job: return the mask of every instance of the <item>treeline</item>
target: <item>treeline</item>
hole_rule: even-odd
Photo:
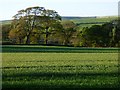
[[[101,25],[94,25],[90,27],[86,27],[82,29],[79,29],[77,24],[69,20],[64,20],[62,21],[61,17],[56,11],[52,10],[45,9],[44,7],[30,7],[26,9],[18,11],[19,12],[15,15],[13,20],[11,24],[6,24],[2,26],[2,36],[3,44],[44,44],[49,45],[47,44],[56,45],[62,45],[73,46],[92,47],[116,47],[120,45],[120,25],[119,20],[115,20]]]

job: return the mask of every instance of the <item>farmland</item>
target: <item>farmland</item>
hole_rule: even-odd
[[[24,45],[22,46],[18,45],[20,46],[14,45],[16,46],[3,46],[3,51],[2,55],[3,61],[2,65],[3,79],[3,89],[6,88],[12,88],[31,89],[35,89],[56,88],[118,88],[119,85],[118,80],[118,49],[116,48],[84,48],[76,47],[78,48],[72,47],[52,46],[32,46],[34,45],[28,46]]]
[[[80,24],[91,24],[95,23],[93,24],[97,23],[98,23],[98,24],[102,22],[103,23],[109,22],[113,20],[116,20],[117,18],[117,16],[108,16],[104,17],[106,16],[100,17],[76,17],[72,16],[74,17],[70,16],[72,17],[67,16],[66,17],[62,17],[62,20],[70,20],[77,24],[77,23]],[[11,24],[12,20],[2,20],[4,21],[0,21],[2,24],[3,25],[7,24]]]
[[[82,28],[87,27],[91,27],[93,25],[102,25],[103,24],[117,19],[117,16],[110,16],[106,17],[102,17],[90,18],[92,17],[78,19],[70,19],[80,27],[78,28],[82,30]]]

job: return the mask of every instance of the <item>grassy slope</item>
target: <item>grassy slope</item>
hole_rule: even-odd
[[[2,25],[7,24],[11,24],[12,20],[3,20],[5,21],[0,21],[2,24]]]
[[[72,49],[76,49],[77,48],[63,47],[52,47],[46,46],[48,47],[42,46],[19,46],[18,49],[16,45],[15,50],[20,49],[19,53],[16,53],[15,51],[11,53],[10,50],[13,50],[13,48],[6,49],[9,51],[4,53],[3,54],[3,67],[2,65],[3,71],[3,88],[35,88],[63,88],[99,88],[106,87],[113,88],[118,87],[118,70],[118,53],[109,53],[116,48],[107,49],[107,53],[87,53],[90,49],[91,48],[86,48],[81,49],[81,48],[77,49],[78,51],[81,50],[81,53],[77,52],[77,53],[72,52],[68,53],[63,53],[58,50],[62,50],[64,51]],[[38,50],[39,52],[30,52],[24,53],[23,54],[24,50],[28,50],[29,47],[29,50]],[[47,53],[48,50],[52,50],[55,52],[51,53]],[[42,53],[41,52],[42,48],[46,52]],[[26,47],[23,49],[19,48],[21,47]],[[56,50],[60,52],[56,54]],[[96,50],[96,48],[92,48],[93,49],[91,50]],[[85,53],[82,53],[82,49],[83,50]],[[105,48],[103,48],[103,52]],[[87,51],[84,51],[85,50],[86,49]],[[12,47],[14,46],[9,46]],[[4,47],[3,50],[5,49]],[[109,50],[110,52],[108,53]]]
[[[117,16],[110,16],[106,17],[96,17],[98,18],[90,17],[70,17],[72,18],[67,17],[63,17],[63,20],[71,20],[75,22],[76,23],[88,23],[101,22],[108,22],[112,20],[117,19]],[[6,20],[4,21],[0,21],[1,22],[3,23],[1,24],[10,24],[11,22],[11,20]]]
[[[113,20],[116,20],[118,18],[114,16],[110,16],[112,17],[103,17],[91,18],[87,18],[75,19],[71,20],[77,24],[79,24],[79,29],[82,29],[84,27],[91,27],[93,25],[101,25],[107,22],[109,22]]]
[[[96,18],[83,18],[75,20],[72,20],[76,23],[88,23],[99,22],[97,23],[102,22],[109,22],[113,20],[117,19],[117,17],[98,17]]]
[[[117,18],[117,16],[108,16],[104,17],[95,17],[97,18],[93,17],[85,17],[87,18],[83,17],[84,18],[80,17],[70,18],[65,18],[62,20],[70,20],[79,25],[79,29],[82,29],[84,27],[91,27],[93,25],[101,25],[107,22],[109,22],[113,20],[116,20]]]

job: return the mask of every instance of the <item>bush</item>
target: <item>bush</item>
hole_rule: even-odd
[[[11,41],[2,41],[2,45],[12,45],[15,44]]]

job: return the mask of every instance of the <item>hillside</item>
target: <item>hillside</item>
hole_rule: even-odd
[[[62,20],[70,20],[77,24],[77,25],[81,27],[90,26],[95,24],[100,25],[104,23],[109,22],[113,20],[117,19],[117,16],[113,16],[99,17],[95,17],[97,16],[91,17],[80,17],[68,16],[64,16],[63,15]],[[2,25],[7,24],[9,24],[13,21],[11,20],[4,20],[4,21],[0,21],[1,22],[2,22]]]
[[[2,20],[4,21],[0,21],[1,24],[2,22],[2,25],[7,24],[9,24],[13,21],[11,20]]]
[[[80,27],[78,28],[89,27],[93,25],[99,25],[103,24],[107,22],[113,21],[113,20],[117,19],[117,16],[108,16],[104,17],[82,17],[75,19],[77,18],[69,19],[69,20],[73,21],[75,23]]]
[[[62,20],[76,20],[85,19],[92,18],[90,19],[95,18],[96,18],[96,16],[92,17],[81,17],[69,16],[62,16]]]

